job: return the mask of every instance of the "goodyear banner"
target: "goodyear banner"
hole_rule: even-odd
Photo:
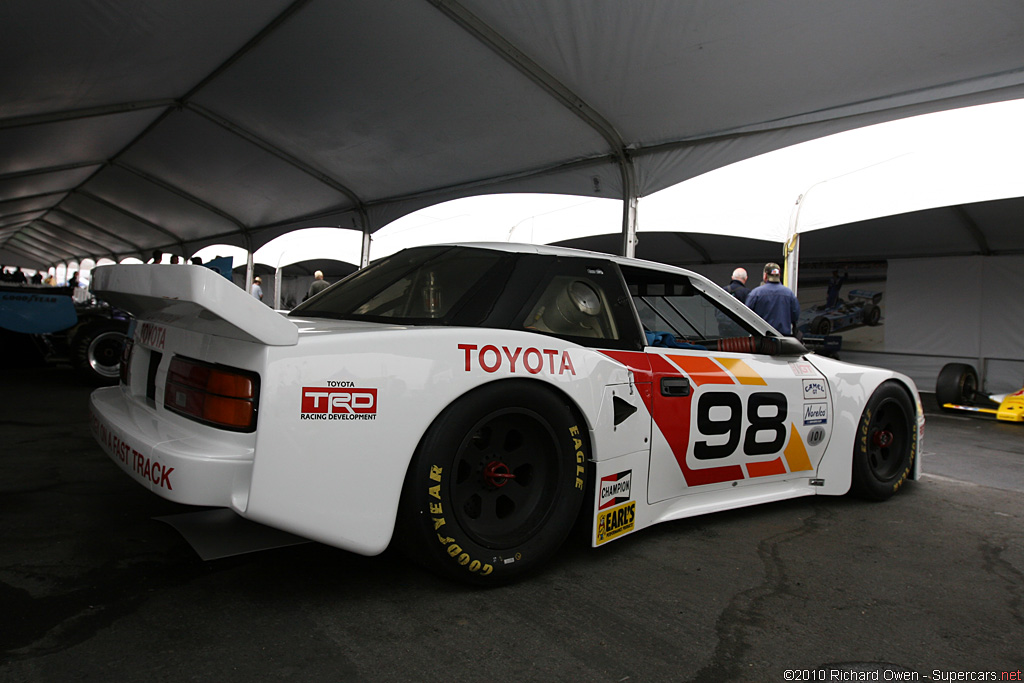
[[[51,333],[69,328],[77,322],[77,316],[69,288],[35,287],[1,287],[0,292],[0,328],[17,332],[35,334]]]

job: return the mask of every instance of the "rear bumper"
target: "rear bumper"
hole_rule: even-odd
[[[231,434],[222,439],[204,438],[185,431],[168,420],[161,419],[154,409],[135,403],[125,396],[119,386],[95,390],[90,398],[91,430],[94,437],[106,453],[137,482],[160,496],[179,503],[207,506],[230,507],[241,513],[246,510],[254,460],[254,448],[248,435]]]

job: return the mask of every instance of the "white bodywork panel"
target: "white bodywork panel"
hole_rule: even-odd
[[[297,330],[293,324],[213,270],[199,266],[183,265],[123,265],[115,267],[102,267],[95,270],[91,287],[94,292],[103,292],[103,298],[112,305],[131,311],[145,311],[145,319],[172,325],[183,321],[191,330],[270,345],[294,345],[297,341]]]
[[[209,270],[180,266],[120,266],[96,269],[96,287],[103,297],[137,315],[129,385],[96,390],[91,400],[93,434],[106,451],[128,474],[160,496],[187,504],[226,507],[251,520],[362,554],[383,552],[391,539],[407,469],[422,436],[445,408],[481,385],[511,380],[538,382],[567,398],[589,430],[593,500],[593,545],[599,545],[658,522],[803,495],[845,493],[850,487],[854,439],[866,401],[882,382],[895,379],[914,398],[918,417],[918,450],[923,436],[923,415],[913,382],[897,373],[849,365],[817,356],[790,357],[653,348],[642,351],[600,350],[528,331],[459,327],[415,327],[280,316]],[[192,421],[162,407],[167,365],[177,355],[256,372],[260,383],[257,429],[251,433],[229,432]],[[687,396],[670,395],[685,384]],[[919,475],[919,457],[911,478]]]

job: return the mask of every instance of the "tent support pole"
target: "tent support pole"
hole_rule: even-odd
[[[368,266],[370,259],[371,237],[369,230],[365,228],[362,232],[361,252],[359,265],[360,269],[366,268]]]
[[[797,294],[798,288],[799,264],[799,256],[800,236],[797,232],[788,240],[784,246],[784,284],[792,290],[794,294]]]
[[[246,265],[245,292],[250,293],[252,288],[254,273],[254,256],[252,250],[247,250],[246,255]]]
[[[361,230],[361,251],[360,256],[359,269],[364,269],[369,265],[371,248],[371,223],[365,206],[359,205],[356,217],[357,225]]]
[[[283,280],[283,269],[280,265],[276,268],[275,275],[274,309],[277,310],[281,309],[281,300],[282,302],[281,292]]]
[[[786,240],[783,245],[784,270],[783,277],[783,283],[797,295],[798,287],[799,253],[799,220],[801,210],[811,189],[819,183],[815,183],[804,193],[798,196],[791,211]]]
[[[620,166],[623,184],[623,207],[621,255],[628,258],[634,258],[637,243],[638,205],[638,193],[634,166],[631,159],[624,155],[620,160]]]

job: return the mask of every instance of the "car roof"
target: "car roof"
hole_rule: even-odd
[[[557,246],[519,243],[493,242],[460,242],[442,246],[454,246],[484,249],[514,253],[530,253],[543,255],[560,256],[570,258],[596,258],[612,261],[620,265],[643,268],[704,278],[698,274],[683,268],[641,259],[623,257],[605,253]]]

